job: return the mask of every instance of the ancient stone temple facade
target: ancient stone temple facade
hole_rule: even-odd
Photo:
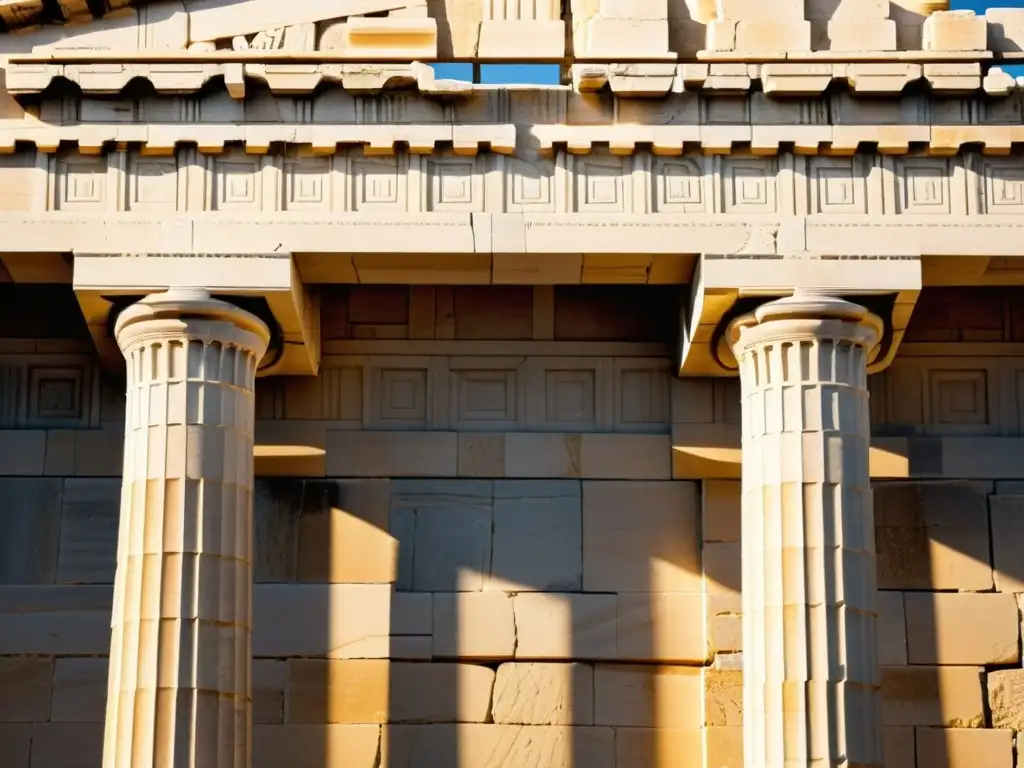
[[[935,0],[175,0],[0,0],[0,749],[2,768],[1009,768],[1023,764],[1024,698],[1020,616],[1024,579],[1024,87],[1002,67],[1024,60],[1024,9],[956,13]],[[440,77],[436,62],[559,64],[562,86],[495,86]]]

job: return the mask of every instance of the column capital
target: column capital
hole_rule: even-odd
[[[130,349],[141,342],[152,341],[164,337],[168,339],[179,338],[211,343],[218,342],[243,348],[255,354],[258,362],[265,352],[270,340],[270,330],[264,322],[251,313],[228,302],[213,298],[207,290],[195,288],[173,288],[163,292],[149,295],[130,306],[119,315],[115,324],[115,336],[122,351],[127,357]]]
[[[798,288],[789,296],[765,303],[753,311],[732,320],[726,332],[726,339],[737,360],[749,345],[779,342],[828,339],[862,346],[869,354],[869,361],[877,353],[884,329],[883,320],[862,306],[817,289]]]

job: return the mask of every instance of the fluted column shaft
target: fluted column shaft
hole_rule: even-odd
[[[740,367],[742,395],[742,591],[744,666],[744,751],[746,768],[822,768],[882,765],[876,626],[876,576],[873,511],[868,462],[870,436],[867,385],[867,357],[879,338],[882,323],[862,307],[845,301],[799,291],[792,297],[775,301],[734,322],[728,333]]]
[[[250,763],[251,697],[251,583],[254,387],[256,369],[268,343],[268,328],[251,314],[199,291],[173,291],[148,297],[121,313],[114,332],[127,362],[126,428],[103,762],[104,768],[246,768]]]

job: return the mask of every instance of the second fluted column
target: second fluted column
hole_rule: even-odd
[[[876,574],[872,496],[868,464],[870,436],[867,385],[867,360],[881,333],[881,321],[860,305],[800,290],[791,297],[771,302],[733,323],[728,334],[740,368],[742,400],[742,588],[744,667],[744,763],[747,768],[789,768],[827,766],[882,766],[876,628]]]

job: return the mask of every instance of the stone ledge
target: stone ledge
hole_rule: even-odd
[[[871,479],[999,479],[1019,476],[1024,456],[1024,437],[874,437],[872,441],[869,458]],[[697,424],[677,425],[673,427],[672,445],[673,479],[741,479],[740,425]]]

